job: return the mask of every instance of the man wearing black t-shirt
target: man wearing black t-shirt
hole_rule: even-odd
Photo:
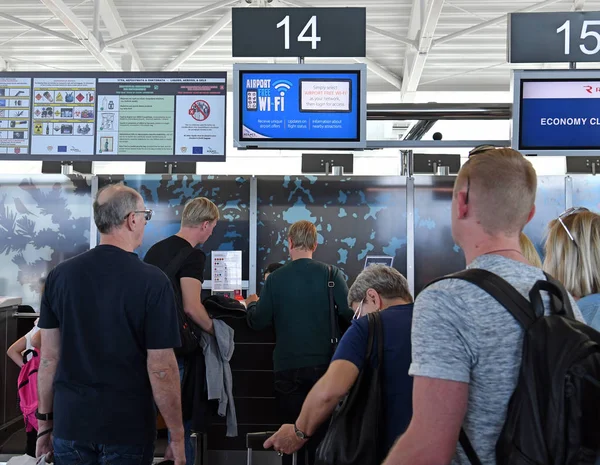
[[[199,197],[187,202],[183,210],[180,229],[178,233],[157,243],[150,248],[144,257],[144,261],[165,271],[183,249],[191,249],[188,256],[175,273],[173,285],[176,296],[181,304],[186,315],[204,331],[213,334],[213,323],[201,301],[202,284],[204,280],[204,270],[206,255],[202,250],[194,248],[199,244],[204,243],[211,235],[220,216],[217,206],[207,198]],[[185,439],[186,443],[186,458],[189,464],[194,463],[194,451],[191,443],[189,427],[186,421]],[[178,362],[181,378],[183,378],[184,360],[178,357]]]
[[[173,348],[180,346],[180,339],[174,294],[169,279],[159,270],[142,262],[133,251],[141,244],[146,224],[153,212],[145,208],[142,197],[133,189],[120,185],[112,185],[100,190],[93,206],[95,222],[100,234],[100,245],[59,265],[48,274],[42,299],[40,323],[43,348],[38,376],[38,404],[39,433],[37,456],[54,454],[56,465],[96,464],[127,465],[150,465],[153,461],[154,443],[156,435],[156,405],[162,413],[172,438],[168,453],[178,465],[185,465],[184,434],[182,421],[179,375]]]

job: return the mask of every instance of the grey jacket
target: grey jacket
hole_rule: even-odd
[[[232,357],[234,350],[234,330],[225,323],[217,319],[213,320],[215,336],[202,331],[201,344],[205,358],[206,368],[206,375],[209,400],[218,400],[218,415],[222,417],[226,417],[227,428],[226,437],[235,437],[238,435],[236,414],[233,396],[233,385],[231,368],[229,363]]]

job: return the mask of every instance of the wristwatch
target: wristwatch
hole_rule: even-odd
[[[298,428],[295,423],[294,426],[294,430],[297,437],[302,440],[307,440],[312,438],[302,431],[298,429]]]
[[[37,420],[46,421],[53,421],[53,413],[41,414],[36,408],[35,417]]]

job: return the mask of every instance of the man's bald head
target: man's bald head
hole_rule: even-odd
[[[133,189],[122,184],[113,184],[100,189],[93,204],[94,220],[100,234],[109,234],[113,229],[122,225],[128,214],[140,209],[140,204],[143,200],[139,193]]]

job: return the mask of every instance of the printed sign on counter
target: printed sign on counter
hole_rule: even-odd
[[[33,155],[56,154],[88,154],[93,153],[95,133],[96,79],[92,78],[35,78],[33,83],[32,104],[32,122],[33,128],[31,140],[31,150]]]
[[[211,251],[212,263],[211,279],[212,281],[212,292],[216,293],[228,291],[239,291],[240,296],[242,289],[242,251]]]
[[[28,153],[30,126],[30,106],[31,78],[9,77],[2,77],[0,80],[0,155],[5,154],[14,154],[19,155]]]

